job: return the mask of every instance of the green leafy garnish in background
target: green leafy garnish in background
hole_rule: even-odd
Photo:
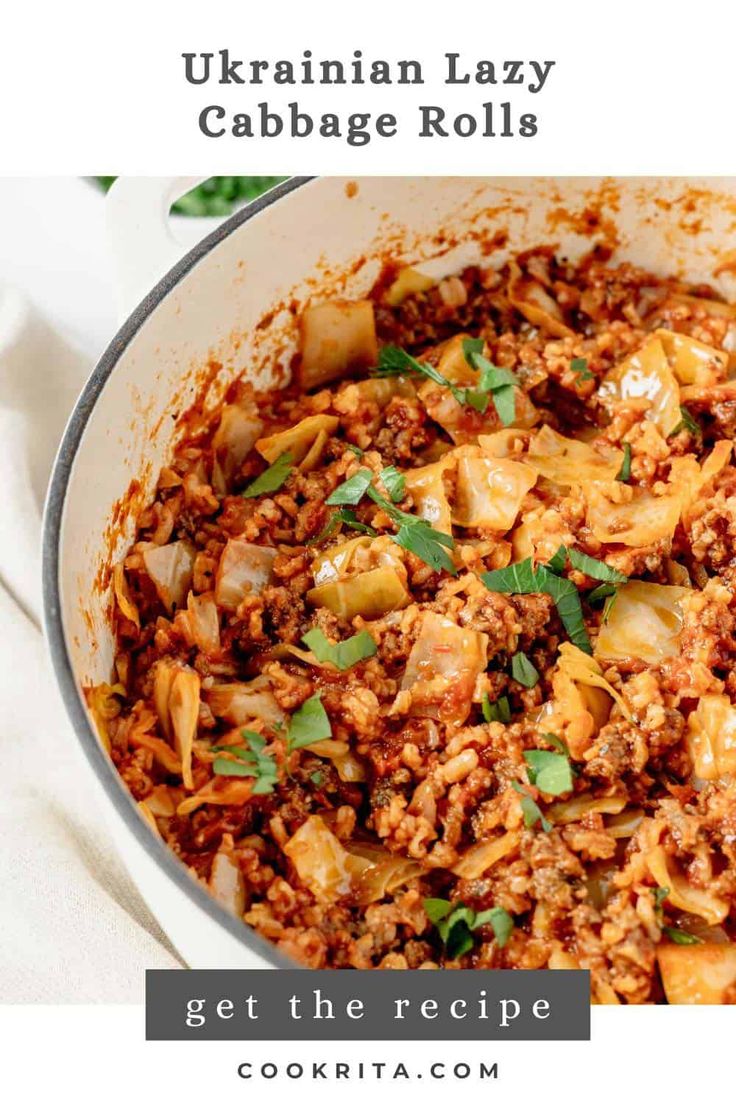
[[[293,467],[293,456],[287,451],[282,455],[241,492],[243,497],[248,498],[255,497],[265,494],[272,493],[280,488],[286,481]]]
[[[216,217],[229,215],[239,206],[254,199],[287,178],[278,176],[223,176],[209,178],[174,203],[171,210],[177,214],[199,217]],[[106,192],[118,177],[112,176],[97,176],[96,180]]]
[[[344,641],[334,644],[330,643],[320,628],[314,628],[307,633],[301,638],[319,662],[330,662],[341,671],[347,670],[362,660],[375,655],[377,650],[375,642],[369,633],[364,630]]]

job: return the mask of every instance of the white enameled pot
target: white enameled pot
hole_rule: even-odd
[[[102,788],[110,830],[136,883],[174,945],[191,966],[285,966],[285,960],[269,945],[219,907],[145,825],[96,738],[79,688],[110,679],[112,660],[109,565],[119,559],[134,534],[136,514],[147,501],[177,434],[177,419],[209,381],[207,402],[215,403],[230,379],[242,373],[268,388],[276,364],[287,365],[296,347],[299,309],[309,300],[364,296],[387,261],[417,264],[443,274],[482,259],[484,264],[501,264],[509,253],[552,242],[563,256],[578,257],[596,241],[614,249],[613,258],[710,284],[734,299],[734,275],[722,266],[736,250],[736,180],[392,178],[291,179],[233,216],[180,260],[165,221],[171,203],[192,181],[120,180],[109,195],[112,233],[121,279],[121,302],[128,310],[146,293],[116,334],[81,395],[63,438],[49,491],[44,528],[44,583],[46,628],[55,670],[70,718]]]

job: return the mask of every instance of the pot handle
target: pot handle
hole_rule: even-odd
[[[207,177],[119,177],[112,185],[106,199],[106,219],[116,281],[116,297],[120,319],[125,319],[155,284],[184,254],[186,247],[175,238],[171,231],[169,215],[172,204]]]

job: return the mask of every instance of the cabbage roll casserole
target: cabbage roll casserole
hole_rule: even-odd
[[[264,394],[237,380],[215,412],[193,417],[138,524],[137,540],[113,572],[117,653],[114,678],[86,691],[104,745],[145,820],[218,901],[292,960],[312,968],[406,969],[581,968],[590,970],[594,1003],[736,1003],[736,472],[731,451],[736,412],[736,310],[712,290],[617,263],[600,247],[574,264],[544,246],[496,267],[474,267],[436,282],[415,268],[388,269],[363,301],[315,301],[300,313],[300,344],[288,386]]]

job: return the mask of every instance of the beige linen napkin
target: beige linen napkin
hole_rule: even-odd
[[[42,503],[53,455],[72,404],[91,366],[89,359],[64,340],[16,289],[0,285],[0,611],[0,760],[2,767],[0,805],[0,1003],[134,1002],[142,1000],[144,968],[179,965],[170,945],[146,907],[107,838],[98,785],[84,759],[57,695],[41,634],[39,543]]]

